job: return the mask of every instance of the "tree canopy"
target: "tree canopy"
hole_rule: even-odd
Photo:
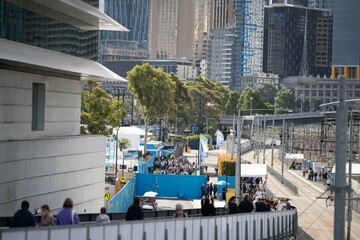
[[[266,102],[270,103],[274,105],[274,99],[277,95],[278,89],[274,85],[268,84],[264,84],[262,88],[259,89],[259,93],[264,102]]]
[[[240,93],[236,91],[232,91],[225,106],[225,111],[226,115],[230,115],[237,114],[237,105],[241,95],[240,94]]]
[[[276,113],[288,112],[288,110],[294,110],[296,106],[295,101],[295,97],[294,93],[290,90],[282,90],[278,91],[275,104]]]
[[[127,74],[127,79],[129,82],[128,87],[130,92],[139,102],[141,106],[141,111],[144,115],[145,129],[145,134],[144,153],[146,153],[147,137],[147,128],[151,120],[155,120],[158,118],[168,115],[170,111],[174,109],[174,97],[175,93],[174,88],[174,84],[168,75],[160,68],[155,68],[150,65],[146,63],[140,66],[136,66],[131,70]]]
[[[82,90],[81,99],[81,123],[83,124],[81,130],[82,134],[87,133],[99,135],[104,135],[108,136],[112,134],[113,128],[119,126],[121,121],[125,116],[125,112],[124,107],[122,102],[118,101],[105,91],[101,88],[98,85],[95,81],[86,81],[87,85],[89,86],[89,90]]]
[[[268,107],[260,96],[259,92],[256,90],[246,87],[238,102],[238,106],[237,107],[241,109],[241,114],[249,115],[258,113],[259,114],[263,114],[270,113],[267,111]]]

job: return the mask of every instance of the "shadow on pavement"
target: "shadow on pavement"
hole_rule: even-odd
[[[314,238],[313,238],[305,232],[302,228],[298,227],[298,231],[296,236],[296,240],[314,240]]]

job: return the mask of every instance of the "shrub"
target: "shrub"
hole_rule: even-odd
[[[231,158],[230,154],[219,154],[218,159],[218,175],[221,176],[235,176],[236,159],[236,155],[235,153],[232,161]],[[246,164],[250,163],[250,162],[242,160],[241,161],[242,164]]]

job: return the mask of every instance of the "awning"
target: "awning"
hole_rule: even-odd
[[[360,164],[356,163],[353,163],[352,166],[351,173],[352,171],[352,176],[360,176]],[[350,174],[349,173],[349,163],[346,163],[346,175]],[[332,173],[336,173],[336,164],[335,164],[332,170]]]
[[[265,177],[267,174],[267,169],[266,164],[241,164],[241,177]]]
[[[98,9],[80,0],[4,0],[13,4],[36,13],[40,14],[61,22],[66,23],[84,30],[101,30],[124,31],[130,31]]]
[[[97,62],[49,50],[2,39],[0,39],[0,64],[7,66],[15,66],[21,68],[32,70],[37,70],[77,76],[82,80],[109,80],[126,81],[126,80]]]
[[[286,153],[285,159],[290,159],[303,160],[304,158],[304,154],[296,154]]]

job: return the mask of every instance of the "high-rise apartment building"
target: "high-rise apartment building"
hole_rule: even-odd
[[[281,77],[302,75],[300,72],[302,65],[306,65],[307,74],[315,76],[330,76],[332,40],[332,10],[307,8],[299,5],[281,4],[274,4],[269,6],[265,7],[264,56],[264,72],[277,74]]]
[[[232,74],[232,51],[234,40],[234,28],[228,29],[215,29],[211,30],[211,31],[208,43],[208,47],[206,73],[206,77],[211,80],[220,82],[224,86],[229,87],[230,85]]]
[[[360,36],[360,25],[358,24],[360,21],[360,1],[356,0],[341,0],[337,1],[334,1],[334,17],[333,40],[333,56],[332,76],[336,77],[339,75],[344,75],[348,78],[355,78],[360,79],[360,46],[359,42]]]
[[[232,0],[210,0],[211,4],[211,17],[210,15],[211,21],[211,29],[223,29],[231,27],[234,23],[234,1]]]
[[[149,51],[151,59],[181,59],[194,60],[194,38],[195,20],[194,0],[151,0],[150,8],[149,29]]]
[[[263,68],[263,55],[264,15],[264,2],[261,0],[235,0],[235,36],[233,50],[233,76],[230,88],[234,90],[242,91],[242,76],[248,76],[257,73],[262,72]]]
[[[125,80],[100,64],[89,59],[97,60],[99,29],[126,30],[125,28],[85,1],[97,6],[97,0],[80,1],[74,0],[63,1],[59,0],[0,0],[0,153],[0,216],[11,216],[20,206],[22,200],[29,201],[31,210],[39,208],[46,202],[56,214],[62,207],[65,197],[71,197],[74,202],[74,210],[78,212],[96,212],[104,203],[104,161],[106,140],[104,136],[82,135],[80,131],[81,93],[81,80],[96,80],[105,79],[121,81]]]

